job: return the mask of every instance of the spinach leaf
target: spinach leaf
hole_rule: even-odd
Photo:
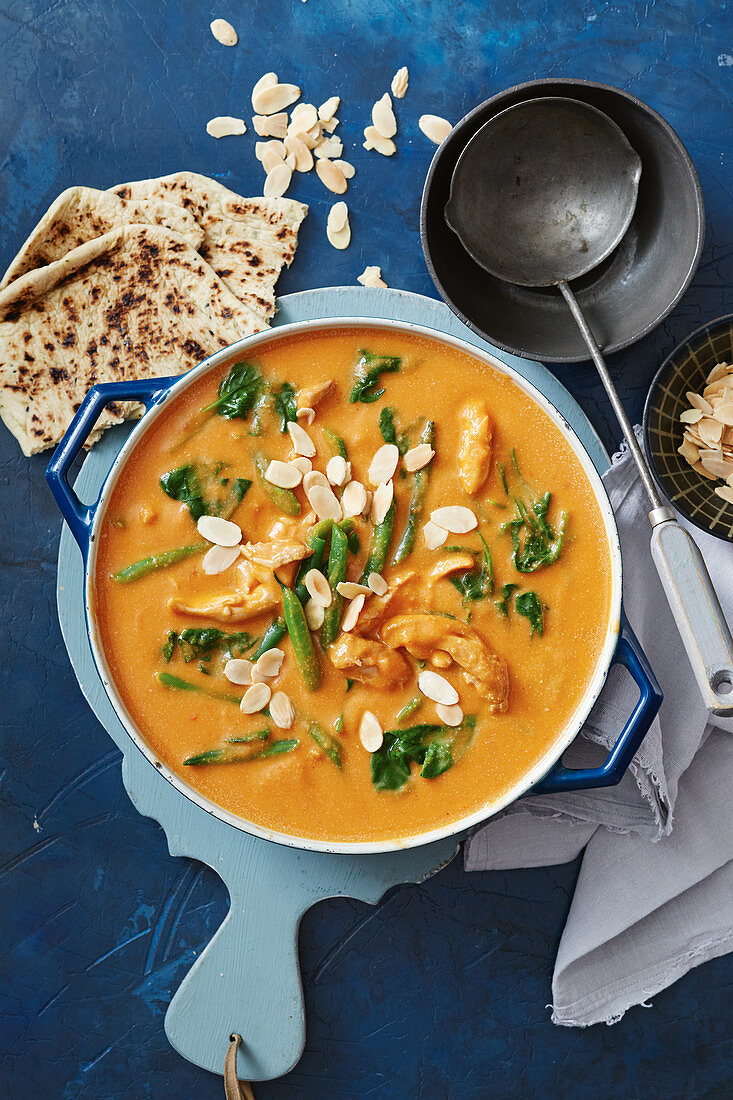
[[[281,432],[286,432],[288,422],[297,422],[297,402],[293,386],[286,381],[281,387],[275,398],[275,409],[281,419]]]
[[[381,410],[379,418],[379,428],[385,443],[390,444],[396,444],[397,440],[394,422],[394,408],[387,406]]]
[[[169,663],[173,655],[177,639],[177,635],[175,631],[169,631],[165,642],[162,648],[162,656],[166,663]]]
[[[354,373],[354,383],[350,396],[350,403],[362,402],[369,403],[377,401],[386,391],[380,384],[382,374],[397,372],[401,366],[401,357],[374,354],[361,349]]]
[[[508,616],[508,602],[512,594],[519,586],[514,583],[507,583],[502,586],[501,595],[501,599],[495,601],[495,606],[499,612],[505,616]]]
[[[202,516],[208,513],[196,467],[191,464],[185,464],[163,475],[160,480],[160,486],[168,496],[188,506],[192,518],[195,522]]]
[[[385,731],[382,747],[371,755],[370,765],[373,785],[378,790],[400,790],[411,777],[411,764],[415,763],[421,768],[420,775],[424,778],[435,778],[450,768],[463,753],[468,746],[475,730],[475,716],[467,716],[459,727],[452,728],[442,725],[425,723],[406,728]]]
[[[214,411],[228,419],[239,418],[246,419],[263,389],[264,381],[258,368],[250,362],[242,361],[234,364],[229,373],[219,385],[217,399],[202,411]]]
[[[543,634],[544,625],[543,618],[543,608],[540,600],[536,593],[532,591],[528,591],[516,596],[515,606],[518,613],[528,619],[530,623],[532,633],[537,632],[541,637]]]
[[[475,601],[485,598],[493,593],[494,587],[493,565],[489,548],[483,536],[479,535],[482,546],[482,563],[480,571],[476,569],[450,577],[450,581],[463,597],[464,601]]]
[[[548,515],[552,493],[547,492],[534,503],[531,510],[521,498],[515,497],[517,517],[502,526],[501,531],[509,531],[513,546],[512,561],[518,572],[523,573],[533,572],[541,567],[550,565],[557,561],[560,556],[564,540],[568,518],[565,512],[561,513],[559,529],[557,535],[548,521]],[[524,543],[519,539],[523,528],[525,532]]]

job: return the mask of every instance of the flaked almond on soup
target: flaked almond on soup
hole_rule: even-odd
[[[300,334],[260,346],[252,357],[201,377],[160,414],[131,454],[106,505],[96,566],[95,605],[103,651],[127,711],[154,753],[203,796],[261,827],[317,840],[366,841],[406,837],[461,820],[509,791],[557,740],[589,685],[604,643],[609,615],[611,564],[603,520],[590,484],[570,446],[543,410],[508,377],[461,351],[413,334],[364,328]]]

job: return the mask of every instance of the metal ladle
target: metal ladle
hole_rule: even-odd
[[[570,308],[606,390],[651,503],[651,552],[706,706],[717,715],[733,716],[733,641],[698,546],[659,495],[644,456],[592,332],[568,283],[600,265],[619,244],[634,216],[642,163],[618,126],[599,110],[576,100],[550,97],[521,102],[492,117],[471,139],[456,165],[444,218],[473,259],[495,277],[522,286],[557,287]]]

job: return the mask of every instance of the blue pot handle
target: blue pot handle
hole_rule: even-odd
[[[144,403],[147,410],[165,396],[177,377],[164,377],[153,379],[106,383],[94,386],[85,397],[46,470],[46,479],[53,495],[64,517],[85,558],[88,551],[90,533],[98,501],[91,506],[82,503],[68,482],[68,473],[74,461],[89,435],[93,430],[102,412],[109,403],[120,401],[136,401]]]
[[[603,765],[597,768],[575,769],[566,768],[560,760],[528,793],[554,793],[611,786],[620,782],[660,708],[663,697],[660,687],[646,657],[625,616],[622,611],[619,637],[612,664],[619,663],[625,666],[639,688],[639,699],[625,726]]]

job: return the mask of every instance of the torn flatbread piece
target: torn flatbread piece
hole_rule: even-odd
[[[0,290],[27,272],[50,264],[86,242],[125,225],[134,224],[160,225],[180,235],[196,250],[202,242],[204,234],[195,217],[180,205],[155,198],[124,200],[109,192],[81,186],[68,188],[57,198],[29,236],[8,268],[0,283]]]
[[[0,416],[28,456],[58,443],[89,388],[96,383],[183,374],[212,353],[266,327],[265,323],[232,293],[184,238],[158,227],[144,225],[120,228],[79,246],[62,259],[21,276],[0,293]],[[118,405],[107,410],[99,421],[96,436],[135,411]]]
[[[168,176],[118,185],[110,190],[116,195],[129,200],[155,198],[178,203],[194,216],[204,231],[204,239],[199,251],[233,293],[264,318],[270,319],[275,311],[275,285],[283,266],[290,264],[294,258],[300,226],[309,209],[306,205],[288,198],[243,198],[215,181],[196,173],[182,172]]]

